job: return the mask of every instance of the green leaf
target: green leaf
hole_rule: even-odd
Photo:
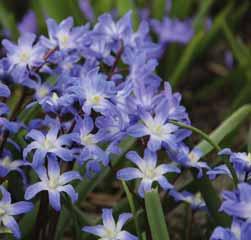
[[[193,21],[193,25],[196,31],[198,31],[202,30],[205,26],[205,18],[210,8],[214,2],[216,0],[203,0],[205,1],[200,1],[200,6],[198,12],[195,17]]]
[[[171,16],[173,17],[180,18],[184,18],[189,15],[191,9],[193,5],[194,0],[186,1],[188,0],[174,0],[176,1],[172,1]]]
[[[140,230],[137,216],[137,212],[134,204],[133,196],[129,190],[125,181],[122,181],[122,184],[128,200],[132,214],[133,214],[134,222],[137,234],[140,239],[141,233],[141,231]]]
[[[160,200],[158,191],[157,190],[153,190],[150,192],[146,192],[144,197],[145,201],[145,205],[147,214],[148,221],[150,228],[153,240],[169,240],[169,236],[167,226],[164,215]]]
[[[165,0],[154,0],[152,4],[152,13],[154,18],[161,20],[163,17],[165,12],[165,8],[166,2]]]
[[[191,63],[194,58],[194,53],[198,45],[202,40],[204,36],[204,32],[198,32],[192,40],[188,45],[185,50],[177,66],[172,74],[171,73],[170,81],[173,86],[177,84],[180,79],[182,78],[184,73]]]
[[[251,105],[244,105],[235,112],[228,118],[217,128],[210,134],[210,139],[216,143],[218,144],[239,127],[241,123],[251,115]],[[213,148],[208,142],[204,141],[203,141],[197,145],[203,152],[204,156],[213,150]]]
[[[211,181],[207,176],[205,172],[202,178],[198,179],[197,177],[197,173],[192,174],[196,180],[196,183],[197,187],[201,194],[205,202],[209,212],[214,221],[216,227],[217,226],[229,227],[231,223],[231,218],[227,215],[221,212],[219,212],[219,209],[221,205],[221,199],[220,199],[218,194],[214,188]]]
[[[69,16],[73,16],[76,23],[80,24],[83,23],[83,17],[79,7],[77,5],[77,1],[71,0],[39,0],[39,2],[45,14],[59,22],[60,21],[61,21]]]

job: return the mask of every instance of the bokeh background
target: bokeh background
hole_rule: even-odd
[[[238,108],[251,102],[251,4],[249,0],[224,0],[220,1],[214,0],[157,0],[0,0],[0,40],[7,38],[15,41],[22,32],[29,31],[39,34],[46,34],[46,28],[45,19],[50,16],[58,21],[73,15],[76,25],[83,24],[87,22],[94,23],[102,13],[109,12],[117,19],[129,10],[133,10],[133,21],[135,30],[143,20],[149,23],[151,34],[155,42],[159,43],[160,49],[158,56],[156,56],[159,60],[158,73],[163,79],[170,82],[174,90],[182,93],[183,103],[187,108],[193,125],[209,133]],[[81,207],[87,209],[93,214],[103,207],[113,207],[122,197],[116,182],[107,190],[107,183],[102,183],[97,191],[89,194],[88,201],[84,202]],[[245,150],[250,145],[251,140],[248,121],[247,121],[224,142],[225,146],[232,144],[235,151]],[[186,231],[184,224],[180,219],[184,219],[183,215],[185,206],[174,211],[168,215],[169,224],[171,228],[172,239],[182,239],[182,232]],[[205,239],[207,229],[203,228],[207,223],[203,215],[198,214],[195,219],[198,228],[194,229],[192,239]],[[215,184],[219,190],[225,183],[223,178]],[[195,135],[190,142],[197,143],[198,139]],[[4,51],[0,49],[0,57],[4,55]],[[211,155],[210,160],[214,160],[215,156]]]

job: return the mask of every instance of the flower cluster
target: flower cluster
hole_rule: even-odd
[[[231,228],[227,228],[217,227],[214,231],[210,239],[213,240],[224,240],[231,239],[235,240],[240,239],[249,239],[251,227],[250,222],[251,191],[250,178],[250,168],[251,160],[250,153],[240,152],[237,153],[233,152],[229,149],[224,149],[218,154],[222,156],[229,156],[229,161],[232,165],[237,175],[239,183],[236,188],[232,191],[223,191],[222,195],[223,201],[220,210],[232,217],[232,224]],[[230,172],[226,165],[220,165],[207,172],[211,178],[215,178],[219,175],[226,175],[232,177]]]
[[[78,199],[78,194],[70,182],[84,178],[89,178],[111,165],[111,156],[121,154],[121,142],[131,137],[144,149],[144,158],[140,152],[129,151],[126,155],[125,165],[131,162],[136,166],[119,169],[117,173],[117,180],[126,180],[141,179],[137,193],[143,199],[146,192],[151,191],[153,183],[157,182],[166,193],[172,188],[170,195],[176,200],[189,202],[195,210],[205,208],[204,201],[188,192],[178,193],[166,175],[180,173],[182,168],[194,168],[198,173],[198,177],[202,176],[203,170],[209,170],[207,163],[199,161],[204,153],[196,147],[191,152],[184,142],[191,134],[190,130],[183,129],[173,123],[178,122],[189,125],[190,121],[187,111],[181,103],[181,94],[173,93],[169,83],[162,81],[155,71],[158,63],[155,58],[160,46],[152,42],[149,36],[148,22],[142,21],[137,31],[133,30],[130,11],[125,16],[115,22],[110,14],[99,16],[98,23],[91,28],[90,24],[75,27],[71,16],[59,23],[52,19],[47,19],[48,36],[36,36],[33,32],[24,30],[16,44],[6,39],[1,41],[7,56],[0,60],[0,76],[8,76],[0,85],[1,109],[0,177],[7,180],[10,172],[16,171],[21,174],[24,184],[24,199],[33,200],[41,192],[45,192],[48,196],[50,206],[57,212],[62,209],[62,197],[68,195],[74,204]],[[120,216],[116,225],[110,209],[103,209],[103,225],[84,227],[83,231],[95,234],[101,239],[133,240],[138,238],[122,229],[123,225],[132,215],[125,213]],[[13,216],[31,210],[31,204],[26,202],[11,206],[9,193],[2,187],[3,199],[0,203],[0,220],[16,237],[20,237],[20,232]],[[9,89],[18,84],[22,94],[19,105],[10,113],[5,101],[12,95]],[[227,206],[233,203],[246,201],[237,195],[226,194],[226,203],[221,207],[225,212],[232,209]],[[16,132],[25,133],[22,144],[13,137]],[[34,119],[29,119],[26,114],[35,111],[39,112]],[[33,171],[39,177],[27,178],[29,171]],[[236,162],[246,156],[233,156],[232,162]],[[248,165],[240,164],[242,170],[248,171]],[[230,213],[237,217],[245,217],[239,213]],[[239,192],[243,188],[249,188],[245,185],[240,185]],[[164,154],[164,159],[159,159],[159,154]],[[211,174],[217,175],[217,171],[211,170]],[[14,147],[15,154],[10,153]]]

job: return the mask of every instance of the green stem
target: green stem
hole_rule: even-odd
[[[174,120],[170,120],[170,124],[171,123],[182,128],[184,128],[192,131],[193,132],[198,134],[199,135],[211,145],[215,148],[217,152],[220,152],[221,150],[220,146],[211,139],[210,136],[205,133],[201,130],[190,125],[185,124]],[[238,184],[238,178],[234,169],[230,162],[225,158],[223,158],[223,161],[224,163],[228,168],[229,169],[233,179],[233,181],[236,187]]]
[[[130,191],[129,190],[127,185],[125,181],[122,181],[122,185],[127,197],[130,208],[133,215],[135,227],[137,234],[140,240],[141,238],[141,233],[138,221],[137,214],[135,206],[133,199],[133,197]]]

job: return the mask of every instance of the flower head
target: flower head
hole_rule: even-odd
[[[22,214],[31,211],[33,207],[33,204],[29,202],[24,201],[13,203],[11,203],[11,196],[9,192],[2,186],[0,186],[0,190],[2,195],[2,199],[0,201],[0,223],[10,230],[16,238],[21,238],[21,235],[19,227],[16,221],[13,216]]]
[[[71,139],[70,135],[65,134],[58,137],[60,126],[55,124],[55,126],[51,127],[47,134],[45,135],[40,131],[34,129],[29,132],[27,136],[28,137],[35,140],[28,145],[27,145],[23,152],[24,159],[26,159],[29,152],[33,150],[35,150],[33,157],[33,161],[32,164],[36,167],[43,164],[45,160],[46,155],[50,154],[58,157],[64,160],[65,161],[70,161],[73,159],[73,155],[70,149],[66,148],[65,146],[70,144],[71,143]]]
[[[48,174],[45,167],[41,166],[35,169],[35,171],[39,177],[41,181],[38,182],[30,186],[26,189],[25,195],[25,199],[28,200],[32,199],[37,194],[42,191],[47,191],[49,195],[49,201],[54,210],[59,211],[61,210],[60,193],[65,192],[71,199],[74,204],[77,200],[78,196],[73,187],[68,183],[73,180],[78,179],[82,179],[78,172],[74,171],[70,171],[60,174],[60,167],[58,162],[56,158],[49,158],[48,165]]]
[[[82,231],[84,231],[95,235],[99,237],[99,240],[135,240],[139,239],[137,237],[122,229],[125,224],[132,216],[130,213],[124,213],[120,215],[117,223],[115,223],[115,221],[112,215],[112,209],[103,209],[102,213],[103,225],[91,226],[86,226],[82,228]]]
[[[172,172],[177,173],[181,171],[173,165],[169,164],[161,164],[157,167],[157,156],[155,152],[151,152],[150,150],[146,149],[144,154],[144,158],[141,158],[135,151],[131,151],[126,154],[127,158],[135,164],[139,168],[134,168],[130,167],[119,170],[117,174],[117,178],[122,180],[126,180],[126,181],[138,178],[142,180],[138,189],[138,192],[141,197],[144,197],[144,193],[150,191],[152,186],[153,182],[158,182],[163,189],[166,190],[173,188],[173,187],[167,180],[164,176],[164,174]]]

